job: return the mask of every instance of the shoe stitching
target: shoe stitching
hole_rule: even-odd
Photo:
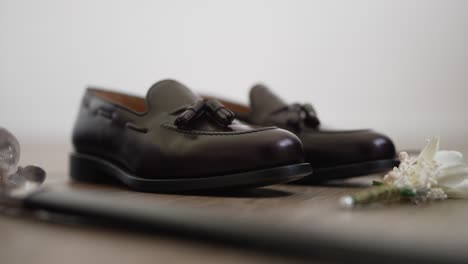
[[[266,127],[253,130],[245,131],[222,132],[217,132],[200,130],[196,130],[192,131],[180,129],[173,125],[168,123],[162,123],[161,127],[175,131],[180,133],[196,135],[220,136],[227,136],[236,135],[249,134],[268,130],[275,129],[277,128],[275,127]]]
[[[196,135],[219,136],[230,136],[237,135],[250,134],[268,130],[276,129],[277,127],[273,126],[265,127],[260,128],[246,131],[219,132],[214,131],[196,130],[190,131],[177,128],[175,125],[168,123],[162,123],[161,127],[172,130],[179,133]],[[114,111],[110,111],[101,107],[97,107],[96,111],[91,111],[94,115],[98,115],[111,120],[115,120],[118,114]],[[147,133],[149,129],[147,128],[134,127],[132,123],[130,126],[128,121],[125,125],[125,127],[141,133]],[[180,107],[172,112],[179,111],[184,107]],[[90,110],[89,108],[89,103],[84,106]]]

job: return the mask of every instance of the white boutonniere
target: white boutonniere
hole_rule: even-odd
[[[378,202],[385,202],[407,200],[416,203],[424,202],[434,200],[443,200],[449,198],[468,198],[468,164],[465,163],[462,153],[455,151],[439,151],[439,138],[432,138],[427,144],[418,157],[410,157],[405,151],[399,154],[400,165],[385,175],[382,182],[376,181],[374,183],[375,187],[340,199],[340,204],[344,207],[350,208],[356,205],[373,203]]]

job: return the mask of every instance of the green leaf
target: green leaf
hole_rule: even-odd
[[[411,188],[401,188],[400,191],[401,196],[406,197],[415,197],[417,196],[417,192]]]
[[[379,186],[384,185],[384,183],[380,181],[373,180],[372,183],[373,186]]]

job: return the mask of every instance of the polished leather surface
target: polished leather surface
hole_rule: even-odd
[[[88,89],[85,93],[73,133],[73,143],[76,152],[100,157],[113,162],[136,176],[151,179],[192,178],[224,175],[230,173],[247,171],[301,163],[304,157],[300,141],[293,133],[273,127],[254,128],[235,120],[225,127],[208,115],[202,115],[188,128],[182,129],[173,124],[179,114],[200,98],[182,84],[172,80],[164,80],[153,85],[148,92],[145,100],[111,92],[113,96],[106,96],[106,90]],[[121,98],[129,102],[122,105]]]
[[[395,148],[393,143],[389,137],[380,133],[370,130],[335,130],[327,129],[321,124],[312,107],[307,108],[297,104],[289,105],[263,85],[258,85],[253,87],[250,93],[250,107],[245,106],[223,100],[219,100],[230,108],[234,110],[239,118],[249,123],[261,126],[277,126],[294,132],[302,141],[307,162],[311,163],[314,168],[322,168],[381,160],[395,159]]]

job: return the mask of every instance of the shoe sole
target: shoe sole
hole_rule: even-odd
[[[297,180],[312,173],[312,169],[309,163],[304,163],[277,167],[218,176],[199,178],[177,179],[149,179],[141,178],[131,174],[112,163],[101,158],[84,154],[72,153],[70,156],[70,175],[72,179],[79,181],[99,183],[120,182],[134,190],[148,192],[181,192],[222,189],[259,187],[287,182]]]
[[[320,168],[314,168],[314,173],[293,183],[305,184],[309,184],[318,183],[330,180],[340,179],[354,177],[359,176],[363,176],[376,173],[386,172],[390,170],[394,167],[399,165],[399,160],[390,159],[388,160],[380,160],[361,163],[348,164],[339,166]]]

